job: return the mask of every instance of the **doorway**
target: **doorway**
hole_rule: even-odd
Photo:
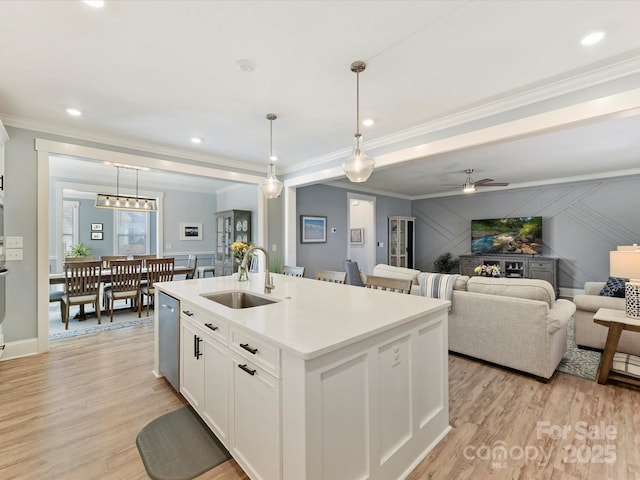
[[[348,195],[348,222],[349,228],[347,258],[357,263],[360,270],[366,274],[371,274],[376,262],[376,197],[349,192]]]

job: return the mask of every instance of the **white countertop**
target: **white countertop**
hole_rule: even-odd
[[[308,279],[272,274],[275,289],[269,294],[264,294],[264,274],[249,274],[250,279],[246,282],[237,282],[236,275],[159,283],[155,286],[170,295],[186,300],[228,321],[231,327],[237,326],[249,332],[266,338],[281,348],[305,359],[310,359],[436,311],[446,309],[451,302],[418,296],[381,291]],[[232,309],[202,297],[201,294],[243,289],[279,302],[273,304],[243,309]]]

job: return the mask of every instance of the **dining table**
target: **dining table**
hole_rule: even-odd
[[[65,273],[63,272],[49,273],[49,285],[65,285]],[[187,275],[193,273],[193,268],[185,266],[174,266],[174,277],[177,275]],[[111,283],[111,269],[102,269],[101,274],[101,283],[106,284]],[[80,310],[76,317],[84,321],[89,314],[84,311],[84,304],[80,306]],[[142,268],[142,272],[141,281],[147,280],[147,272],[146,268]],[[102,311],[106,313],[106,308]]]
[[[49,273],[49,284],[52,285],[65,284],[65,272],[57,272],[55,273]],[[190,274],[193,270],[192,268],[185,266],[174,266],[174,276],[179,275],[185,275]],[[101,283],[111,283],[111,269],[102,269],[101,274]],[[142,270],[142,280],[147,280],[147,272],[144,267]]]

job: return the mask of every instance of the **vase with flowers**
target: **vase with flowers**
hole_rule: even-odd
[[[247,268],[243,267],[241,263],[249,249],[253,246],[251,243],[239,242],[233,242],[231,245],[231,250],[234,257],[240,264],[238,271],[238,281],[248,281],[248,275]]]
[[[474,272],[479,276],[484,276],[499,277],[501,274],[501,270],[499,265],[491,265],[481,264],[474,268]]]

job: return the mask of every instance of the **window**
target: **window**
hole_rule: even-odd
[[[63,251],[67,254],[73,246],[79,243],[79,201],[72,201],[66,200],[63,201],[62,224],[62,233]]]
[[[150,253],[150,241],[149,237],[150,223],[150,212],[144,212],[126,211],[120,210],[114,210],[116,244],[114,249],[117,255],[141,255]]]

